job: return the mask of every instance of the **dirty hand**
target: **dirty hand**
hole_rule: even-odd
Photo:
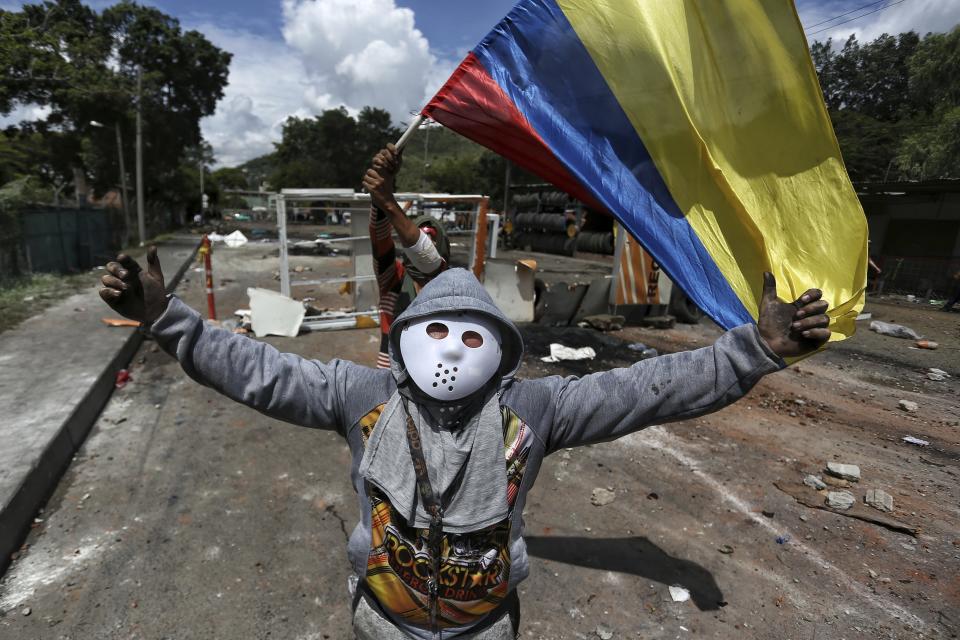
[[[100,297],[114,310],[127,318],[136,320],[146,325],[153,323],[166,309],[168,303],[163,275],[155,246],[150,246],[147,253],[148,271],[143,271],[134,259],[124,254],[120,254],[115,262],[108,263],[106,269],[108,273],[100,279],[105,288],[100,289]]]
[[[396,201],[394,197],[393,177],[380,172],[373,168],[371,168],[366,171],[362,181],[363,187],[371,196],[372,204],[379,209],[384,211],[391,205],[396,206]]]
[[[394,144],[388,143],[386,147],[380,150],[372,159],[372,167],[382,175],[391,180],[391,188],[396,176],[399,172],[402,165],[402,152],[398,152]]]
[[[363,186],[371,194],[375,205],[382,209],[393,200],[395,189],[396,176],[400,169],[402,162],[402,155],[398,152],[393,144],[389,144],[381,150],[372,158],[371,165],[363,179]]]
[[[802,294],[793,304],[778,299],[776,288],[776,281],[772,273],[765,272],[762,298],[759,311],[758,328],[763,339],[772,351],[783,358],[803,355],[815,351],[828,341],[831,334],[829,327],[829,317],[825,314],[829,306],[827,302],[821,299],[822,293],[819,289],[811,289]]]

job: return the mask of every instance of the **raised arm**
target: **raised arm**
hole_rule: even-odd
[[[176,357],[191,378],[267,415],[303,426],[333,429],[344,432],[342,401],[346,387],[361,367],[345,361],[335,360],[323,363],[280,352],[272,346],[209,325],[193,310],[178,299],[166,297],[161,270],[155,247],[148,250],[148,270],[143,272],[132,258],[121,255],[107,266],[108,273],[102,280],[101,297],[117,312],[150,327],[159,345]]]
[[[413,266],[428,279],[441,271],[444,266],[443,260],[430,237],[407,216],[405,210],[399,206],[394,195],[396,176],[402,164],[402,157],[393,144],[389,144],[372,158],[372,164],[363,177],[363,186],[370,194],[374,211],[373,220],[386,220],[396,232],[405,253]],[[377,232],[371,224],[371,233]],[[380,232],[384,226],[381,222]]]
[[[778,299],[772,274],[765,274],[764,291],[758,324],[743,325],[727,332],[711,347],[663,356],[639,362],[630,367],[592,374],[581,378],[547,378],[540,383],[551,385],[549,393],[557,410],[546,438],[549,451],[613,439],[650,425],[686,419],[715,411],[741,398],[764,376],[785,366],[782,358],[803,355],[819,348],[829,339],[827,304],[818,290],[809,290],[792,304]]]

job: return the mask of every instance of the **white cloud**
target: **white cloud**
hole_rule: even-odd
[[[437,58],[431,53],[428,41],[416,27],[413,10],[397,7],[394,0],[284,0],[284,40],[301,55],[313,88],[313,95],[357,109],[366,105],[375,105],[387,109],[397,120],[406,119],[410,111],[422,107],[430,73],[437,64]]]
[[[227,86],[214,114],[202,121],[203,135],[213,147],[219,165],[234,165],[273,150],[273,142],[279,140],[282,124],[290,115],[307,116],[314,112],[305,100],[306,84],[303,64],[299,56],[281,41],[247,31],[225,29],[211,24],[190,25],[202,32],[216,45],[234,54],[231,64]]]
[[[454,69],[456,61],[438,59],[431,51],[428,41],[415,26],[414,12],[409,9],[397,7],[394,0],[283,0],[283,41],[241,30],[228,29],[209,23],[192,25],[220,47],[235,54],[230,69],[229,84],[215,114],[202,122],[204,136],[213,145],[219,165],[234,165],[272,150],[272,143],[280,139],[282,122],[290,115],[307,116],[344,105],[352,114],[367,105],[388,109],[396,122],[408,121],[410,112],[422,107]]]
[[[825,40],[830,37],[841,44],[853,33],[860,42],[870,41],[884,33],[893,35],[912,30],[917,32],[922,36],[929,32],[944,32],[950,30],[960,22],[960,0],[905,0],[897,4],[888,3],[889,7],[866,16],[832,28],[828,25],[814,26],[813,31],[826,30],[807,37],[811,40]],[[850,14],[837,22],[861,15],[866,12]]]

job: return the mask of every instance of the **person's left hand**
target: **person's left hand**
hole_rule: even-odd
[[[818,289],[810,289],[792,303],[780,300],[777,295],[775,277],[769,272],[765,272],[762,298],[759,311],[758,326],[761,336],[772,351],[782,358],[800,356],[816,351],[828,341],[831,334],[829,327],[829,318],[826,314],[829,304],[821,298],[823,293]]]

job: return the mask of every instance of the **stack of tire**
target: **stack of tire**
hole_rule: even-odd
[[[588,231],[579,233],[577,247],[578,251],[610,255],[614,254],[614,236],[612,232],[590,232]]]
[[[568,195],[562,192],[546,192],[530,194],[518,194],[513,197],[513,204],[518,212],[514,219],[516,231],[515,246],[536,252],[572,256],[577,249],[577,238],[578,232],[575,219],[565,213],[570,201]]]

